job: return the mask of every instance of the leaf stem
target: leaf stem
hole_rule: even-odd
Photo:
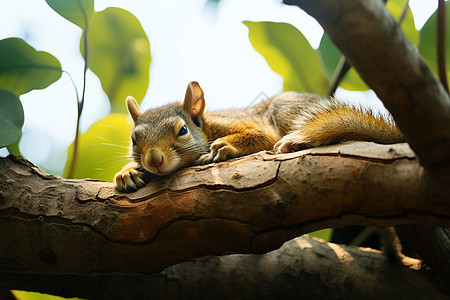
[[[76,94],[77,104],[80,100],[77,88],[75,83],[72,77],[68,71],[64,70],[61,71],[66,74],[67,74],[74,88]]]
[[[332,97],[335,93],[340,83],[348,71],[350,70],[351,66],[347,61],[344,55],[341,55],[341,56],[332,77],[327,89],[327,95]]]
[[[78,91],[77,94],[77,120],[75,137],[73,145],[73,152],[69,170],[66,178],[73,178],[73,176],[75,169],[78,153],[79,143],[80,129],[80,125],[81,115],[83,110],[85,97],[86,87],[86,77],[88,66],[87,36],[88,32],[88,27],[87,24],[83,31],[84,51],[84,58],[85,64],[84,62],[83,82],[83,86],[81,100],[78,96]]]
[[[22,131],[17,141],[12,144],[11,144],[6,147],[9,153],[11,154],[23,156],[19,148],[19,143],[21,139],[22,135]]]
[[[438,70],[439,78],[445,89],[449,94],[449,88],[446,73],[445,50],[445,27],[446,19],[445,14],[446,10],[445,5],[445,0],[439,0],[438,4],[439,3],[437,11],[437,50]]]

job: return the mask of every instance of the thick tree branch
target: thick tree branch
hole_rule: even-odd
[[[11,288],[41,291],[70,297],[77,296],[92,299],[176,299],[181,297],[188,299],[358,299],[379,299],[388,297],[395,299],[448,299],[437,288],[429,270],[414,271],[400,265],[389,263],[379,251],[338,245],[330,243],[324,243],[302,236],[286,243],[279,249],[263,255],[234,255],[202,258],[170,267],[158,274],[150,276],[119,275],[98,276],[35,274],[0,274],[0,288]]]
[[[277,248],[284,242],[296,236],[322,228],[355,225],[386,226],[396,224],[415,223],[450,226],[450,205],[442,191],[429,186],[422,168],[407,144],[381,145],[361,142],[351,144],[319,148],[286,155],[273,155],[262,153],[213,165],[192,167],[151,183],[136,193],[122,194],[115,191],[112,183],[83,180],[67,180],[48,175],[26,161],[13,157],[0,159],[0,239],[7,246],[0,249],[0,266],[3,271],[32,270],[36,272],[91,274],[120,273],[154,273],[168,266],[199,256],[233,253],[261,253]]]
[[[410,144],[427,170],[436,174],[435,179],[450,181],[449,169],[450,165],[450,98],[443,87],[420,57],[416,48],[409,43],[394,20],[389,14],[381,1],[345,0],[341,1],[329,0],[284,0],[284,3],[297,5],[315,18],[323,27],[325,31],[363,78],[376,93],[391,113],[400,127],[407,137]]]

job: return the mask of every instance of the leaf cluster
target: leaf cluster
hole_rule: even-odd
[[[78,124],[83,110],[86,82],[86,73],[88,68],[97,75],[110,102],[112,113],[96,123],[80,139],[80,143],[74,143],[69,147],[65,175],[72,177],[92,177],[109,180],[114,172],[114,168],[108,169],[101,175],[91,171],[105,168],[88,162],[96,161],[105,162],[105,158],[114,155],[115,166],[127,164],[126,149],[129,144],[128,133],[131,125],[126,121],[126,109],[124,100],[130,93],[141,102],[148,88],[151,58],[149,41],[138,19],[128,11],[115,7],[109,7],[102,11],[94,11],[94,0],[46,0],[47,5],[65,19],[82,29],[80,41],[80,51],[85,61],[84,78],[80,93],[75,85],[76,94],[74,98],[78,104]],[[18,145],[24,120],[24,112],[20,100],[20,96],[33,90],[44,89],[60,79],[64,72],[72,78],[63,68],[59,60],[48,52],[38,51],[20,38],[11,37],[0,41],[0,147],[8,147],[9,153],[20,154]],[[70,170],[71,162],[77,160],[74,170]],[[75,141],[78,140],[79,131],[78,126]]]

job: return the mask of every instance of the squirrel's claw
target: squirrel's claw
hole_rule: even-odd
[[[212,152],[209,152],[209,153],[201,155],[197,160],[197,163],[200,164],[207,164],[212,162],[213,160]]]
[[[238,151],[234,147],[227,143],[227,141],[221,139],[217,139],[211,144],[210,148],[210,152],[201,156],[198,160],[198,163],[203,164],[205,164],[213,162],[218,162],[226,160],[230,158],[238,156]]]
[[[144,173],[138,170],[134,167],[126,167],[120,171],[115,175],[114,180],[117,190],[121,192],[133,192],[141,188],[146,184],[143,178],[144,177]]]
[[[282,138],[274,145],[273,150],[276,154],[295,152],[306,148],[306,144],[305,144],[302,136],[298,133],[292,133],[287,135]]]

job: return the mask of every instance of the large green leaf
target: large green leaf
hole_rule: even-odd
[[[77,25],[83,29],[86,28],[90,18],[94,12],[94,0],[46,0],[47,4],[55,11],[63,17],[73,23]]]
[[[19,99],[15,94],[8,90],[0,89],[0,148],[7,146],[16,142],[20,137],[21,133],[21,129],[23,125],[24,121],[24,113],[22,105]]]
[[[328,242],[331,240],[333,232],[333,229],[329,228],[325,229],[324,229],[312,232],[308,234],[310,236],[317,237],[322,239]]]
[[[408,6],[408,8],[405,15],[401,23],[401,28],[404,34],[411,44],[418,45],[419,43],[419,33],[415,27],[414,19],[412,12]],[[401,16],[405,6],[409,0],[390,0],[386,2],[386,7],[393,17],[398,22]]]
[[[303,91],[321,93],[325,93],[327,82],[323,75],[321,63],[317,54],[310,45],[304,36],[292,25],[285,23],[244,21],[244,23],[249,29],[249,38],[253,46],[266,60],[273,71],[281,75],[284,79],[283,90]]]
[[[420,32],[420,40],[419,51],[422,56],[428,65],[435,74],[438,74],[437,53],[437,23],[436,25],[437,17],[437,12],[435,12],[427,21],[422,28]],[[445,53],[447,77],[450,85],[450,16],[450,5],[447,1],[446,6],[446,16],[445,47],[446,51]]]
[[[26,93],[34,89],[41,89],[45,88],[60,78],[62,73],[61,64],[56,58],[47,52],[37,51],[20,38],[7,38],[0,41],[0,88],[10,90],[19,95]]]
[[[329,39],[327,35],[324,34],[319,46],[318,51],[322,59],[325,71],[328,78],[331,78],[337,66],[341,56],[340,52]],[[340,84],[340,87],[348,90],[361,91],[368,90],[369,88],[363,81],[354,68],[351,68]],[[402,31],[411,43],[417,45],[419,40],[419,34],[415,27],[412,13],[409,7],[401,24]],[[387,9],[396,20],[399,20],[407,0],[391,0],[387,2]]]
[[[113,113],[93,124],[88,131],[80,136],[77,160],[73,176],[75,178],[90,178],[109,181],[113,179],[114,174],[118,172],[123,166],[129,162],[128,156],[131,143],[129,132],[132,130],[131,124],[127,121],[127,115],[120,113]],[[73,143],[68,150],[68,156],[64,173],[67,176],[73,152]]]
[[[99,12],[95,12],[92,17],[88,33],[88,67],[99,77],[103,89],[109,98],[113,112],[126,112],[125,100],[128,95],[132,95],[140,102],[144,96],[148,88],[149,80],[149,70],[151,59],[149,41],[141,25],[136,17],[127,11],[119,8],[111,7]],[[81,51],[84,56],[84,43],[82,38],[81,45]]]

